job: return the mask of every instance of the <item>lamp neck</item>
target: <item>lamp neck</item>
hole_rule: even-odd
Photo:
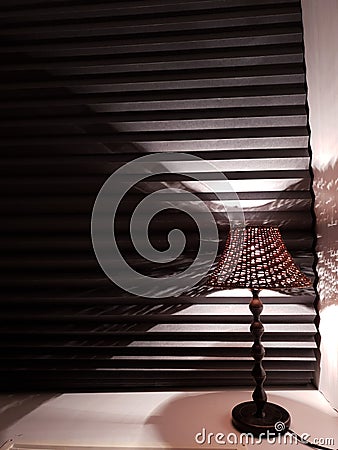
[[[252,291],[253,298],[258,298],[259,296],[259,292],[261,291],[260,289],[252,288],[251,289],[251,293]]]

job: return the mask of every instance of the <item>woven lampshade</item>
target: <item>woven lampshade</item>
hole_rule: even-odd
[[[295,264],[283,241],[278,227],[248,226],[244,229],[235,229],[231,231],[227,239],[225,249],[216,268],[208,279],[207,284],[213,287],[225,289],[243,288],[258,289],[280,289],[305,287],[311,285],[311,281],[307,276],[303,274]]]

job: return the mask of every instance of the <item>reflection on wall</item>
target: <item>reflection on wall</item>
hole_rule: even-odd
[[[338,131],[337,127],[338,105],[338,81],[337,77],[338,65],[337,43],[338,37],[338,0],[327,0],[324,8],[322,3],[315,0],[302,0],[302,10],[304,30],[305,58],[307,74],[309,113],[311,131],[312,163],[314,179],[313,187],[315,196],[315,204],[316,222],[318,238],[317,245],[318,262],[317,266],[320,319],[321,347],[321,367],[319,388],[334,407],[338,410],[338,394],[337,390],[338,378],[338,329],[337,325],[338,297],[338,274],[338,247],[337,182],[338,172],[337,167]]]
[[[338,163],[337,161],[324,170],[314,169],[314,190],[316,198],[315,208],[317,223],[317,250],[318,260],[317,265],[318,281],[317,288],[319,296],[320,324],[319,329],[321,337],[321,360],[320,389],[336,409],[338,408],[338,393],[337,389],[338,369],[338,334],[337,330],[338,316],[338,216],[337,212],[338,196],[337,192],[338,182]]]
[[[324,171],[314,170],[314,190],[316,198],[315,208],[317,223],[317,247],[318,261],[317,265],[318,279],[318,283],[317,287],[319,295],[320,307],[321,311],[325,307],[338,302],[337,296],[338,294],[338,206],[338,164],[337,161],[334,165],[330,166]]]

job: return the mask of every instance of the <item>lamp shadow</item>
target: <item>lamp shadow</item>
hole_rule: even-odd
[[[205,442],[208,448],[219,448],[214,440],[217,433],[222,433],[226,436],[230,433],[236,433],[239,437],[239,432],[232,426],[231,414],[232,408],[239,403],[251,400],[251,393],[234,389],[233,390],[200,394],[189,394],[179,395],[161,406],[150,415],[145,423],[154,427],[156,433],[163,442],[170,448],[194,447],[201,448],[201,440],[210,433],[214,433],[209,442]],[[315,401],[307,399],[308,395],[304,394],[305,403],[294,400],[291,395],[281,395],[271,392],[268,396],[268,401],[283,406],[291,413],[291,429],[299,434],[306,433],[314,437],[313,424],[318,424],[317,432],[324,436],[338,438],[338,414],[330,413],[320,405],[316,406]]]

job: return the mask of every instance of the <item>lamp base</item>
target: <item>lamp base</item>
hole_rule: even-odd
[[[289,428],[291,420],[290,415],[287,410],[276,404],[267,402],[264,407],[265,417],[261,418],[256,417],[255,415],[257,407],[253,400],[236,405],[232,411],[232,421],[235,428],[244,433],[251,433],[255,436],[263,436],[268,433],[282,434],[286,432]]]

